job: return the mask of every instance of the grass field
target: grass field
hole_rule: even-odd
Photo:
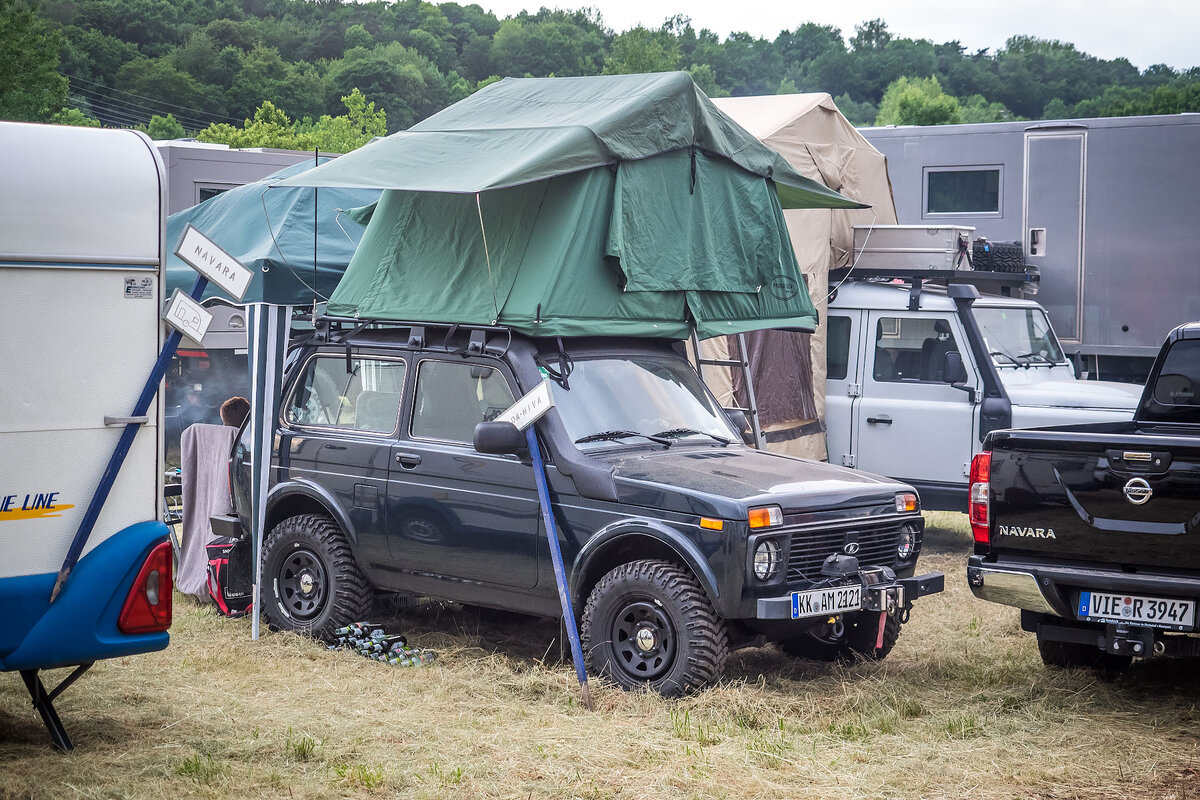
[[[440,605],[421,606],[385,622],[416,645],[437,650],[440,658],[431,669],[389,667],[282,633],[251,642],[247,620],[230,621],[178,598],[171,646],[162,653],[100,663],[57,702],[78,749],[66,756],[53,751],[17,675],[0,674],[0,798],[500,797],[505,798],[1200,798],[1200,680],[1195,663],[1141,663],[1110,684],[1086,672],[1043,669],[1032,636],[1019,630],[1017,611],[974,600],[962,578],[970,539],[962,515],[932,514],[921,567],[947,573],[947,592],[920,601],[891,656],[881,663],[832,666],[793,660],[771,647],[736,652],[721,686],[676,702],[593,683],[596,712],[581,709],[571,667],[561,660],[557,623]]]

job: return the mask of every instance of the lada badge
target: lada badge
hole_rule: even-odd
[[[1134,505],[1141,505],[1147,503],[1152,496],[1153,491],[1150,485],[1145,479],[1139,477],[1130,479],[1123,488],[1123,492],[1127,500]]]

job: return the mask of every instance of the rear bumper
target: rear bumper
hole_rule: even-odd
[[[1124,572],[1108,569],[1035,564],[1021,562],[987,561],[981,556],[971,556],[968,561],[967,578],[971,590],[978,598],[1042,614],[1049,614],[1071,620],[1075,619],[1075,595],[1081,590],[1086,590],[1200,600],[1200,574],[1190,577]]]
[[[892,579],[882,582],[876,581],[877,570],[860,572],[837,585],[850,587],[856,583],[863,585],[864,611],[900,611],[910,609],[913,601],[924,596],[944,591],[944,574],[937,571],[907,578]],[[792,620],[792,592],[785,595],[771,598],[761,598],[757,600],[756,618],[760,620]],[[811,621],[803,618],[796,622]]]

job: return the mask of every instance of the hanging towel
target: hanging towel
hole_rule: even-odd
[[[203,601],[210,601],[206,579],[208,559],[206,545],[213,540],[209,516],[232,512],[228,481],[228,460],[237,429],[229,426],[198,423],[186,428],[181,437],[181,469],[183,513],[182,528],[183,537],[176,576],[176,586],[180,592],[192,595]]]

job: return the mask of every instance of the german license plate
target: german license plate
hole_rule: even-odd
[[[1120,623],[1132,623],[1147,626],[1188,631],[1194,627],[1195,615],[1195,601],[1083,591],[1080,595],[1078,614],[1081,619]]]
[[[862,589],[861,584],[841,587],[795,592],[791,593],[792,607],[792,618],[797,619],[821,615],[833,614],[862,610]]]

